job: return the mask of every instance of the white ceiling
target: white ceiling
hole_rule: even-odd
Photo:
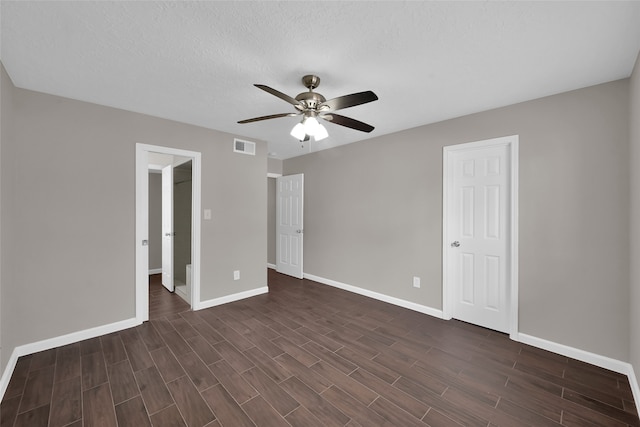
[[[640,48],[640,2],[521,2],[325,2],[266,1],[262,2],[42,2],[1,0],[1,59],[15,86],[180,121],[265,141],[276,158],[288,158],[308,152],[288,132],[300,118],[283,118],[241,125],[236,121],[269,114],[295,111],[291,105],[254,87],[254,83],[265,84],[292,96],[305,90],[299,78],[312,72],[323,79],[318,91],[328,98],[371,89],[380,97],[378,101],[344,110],[340,113],[371,124],[377,128],[369,134],[327,123],[330,138],[311,145],[313,151],[561,92],[628,77]]]

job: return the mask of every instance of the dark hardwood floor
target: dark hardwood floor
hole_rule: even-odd
[[[76,426],[305,426],[547,426],[640,426],[630,387],[625,376],[512,341],[507,336],[457,321],[444,321],[310,281],[285,277],[269,270],[269,294],[192,313],[185,302],[164,290],[154,276],[150,288],[150,321],[138,327],[20,358],[1,405],[0,427]]]

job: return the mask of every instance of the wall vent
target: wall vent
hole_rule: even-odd
[[[247,141],[238,139],[234,139],[234,152],[246,154],[251,155],[255,155],[255,149],[256,143],[254,142]]]

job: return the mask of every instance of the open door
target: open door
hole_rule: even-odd
[[[276,270],[281,273],[302,279],[303,275],[303,200],[304,178],[303,174],[277,177],[276,232]]]
[[[162,168],[162,283],[165,288],[172,292],[174,291],[173,254],[174,249],[173,244],[174,233],[173,226],[173,165],[168,165]]]

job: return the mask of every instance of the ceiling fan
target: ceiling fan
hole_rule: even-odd
[[[293,98],[277,90],[262,84],[253,85],[293,105],[297,111],[290,113],[282,113],[264,116],[238,121],[241,124],[283,117],[303,116],[302,121],[292,129],[291,135],[301,141],[308,141],[312,135],[316,141],[326,138],[328,133],[322,124],[318,123],[318,118],[336,124],[364,132],[371,132],[375,127],[363,122],[334,113],[335,111],[363,104],[379,99],[374,92],[370,91],[359,92],[327,100],[320,93],[312,91],[320,85],[320,77],[313,75],[305,75],[302,79],[303,85],[308,88],[308,92],[303,92]]]

